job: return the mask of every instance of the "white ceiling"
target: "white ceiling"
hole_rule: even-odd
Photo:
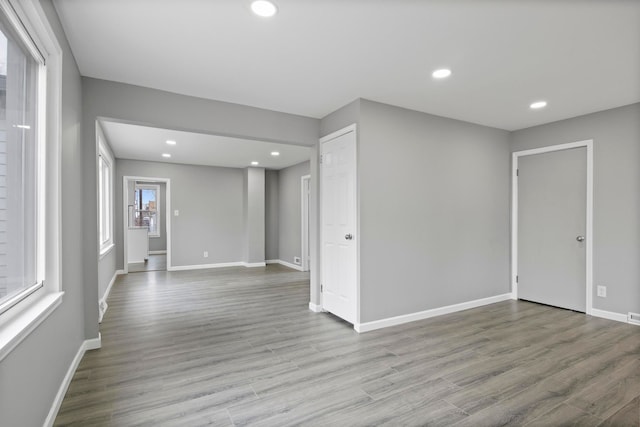
[[[280,12],[270,20],[252,15],[249,8],[250,0],[54,0],[82,75],[320,118],[359,97],[508,130],[518,129],[640,101],[640,1],[634,0],[430,0],[274,0]],[[450,67],[454,74],[445,81],[434,81],[429,74],[438,67]],[[538,99],[548,100],[548,108],[533,112],[527,106]]]
[[[279,169],[300,163],[310,159],[310,148],[306,147],[195,133],[106,121],[102,120],[101,125],[116,158],[185,164],[244,168],[250,166],[251,161],[259,161],[259,167],[264,167],[268,169]],[[177,145],[171,146],[165,143],[167,139],[176,141]],[[271,156],[272,150],[280,153],[278,157]],[[171,154],[171,159],[162,157],[163,153]]]

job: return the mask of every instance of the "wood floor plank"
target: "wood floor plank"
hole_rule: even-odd
[[[309,274],[272,264],[265,268],[232,268],[171,272],[143,272],[117,277],[101,327],[103,348],[86,354],[76,371],[54,425],[128,426],[333,425],[347,426],[396,425],[612,425],[640,426],[640,328],[529,302],[508,301],[358,335],[349,324],[327,313],[309,312]]]

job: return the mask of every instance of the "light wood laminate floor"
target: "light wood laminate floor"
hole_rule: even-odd
[[[473,426],[523,425],[540,426],[638,426],[640,422],[640,327],[619,323],[532,303],[511,301],[358,335],[348,324],[328,314],[316,314],[308,311],[308,275],[273,264],[265,268],[229,268],[212,270],[137,273],[119,277],[111,293],[108,310],[101,325],[103,349],[87,352],[73,379],[56,420],[56,425],[164,426],[235,425],[285,426],[290,425],[444,425]]]

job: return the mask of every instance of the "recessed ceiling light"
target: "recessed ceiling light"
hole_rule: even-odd
[[[251,164],[252,166],[256,166],[260,164],[259,163],[258,161],[252,161]]]
[[[174,140],[166,140],[166,144],[171,145],[175,145],[178,143]]]
[[[546,101],[536,101],[538,102],[533,102],[530,106],[531,109],[540,109],[546,107],[547,103]]]
[[[164,153],[163,152],[162,157],[166,158],[170,158],[171,156],[172,155],[168,153]]]
[[[440,79],[448,77],[451,75],[451,70],[449,69],[437,69],[439,70],[435,70],[432,74],[433,77],[437,79]]]
[[[264,17],[270,17],[274,16],[277,12],[277,8],[272,2],[264,0],[258,0],[252,2],[251,7],[253,13],[259,16]]]
[[[270,153],[272,157],[273,156],[279,156],[280,154],[279,152],[275,151],[274,151]]]

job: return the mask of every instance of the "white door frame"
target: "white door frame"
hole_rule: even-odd
[[[303,271],[310,271],[310,246],[309,242],[310,238],[310,194],[310,175],[305,175],[301,177],[301,266]]]
[[[586,292],[586,314],[591,315],[593,310],[593,140],[586,140],[576,142],[561,144],[514,152],[512,154],[512,199],[511,234],[512,238],[511,243],[511,299],[518,299],[518,285],[517,281],[518,269],[518,161],[520,157],[576,148],[585,147],[587,151],[586,208]]]
[[[318,212],[319,218],[318,225],[319,250],[318,275],[321,288],[323,280],[322,273],[324,260],[322,256],[322,252],[324,245],[323,214],[322,186],[323,178],[322,160],[323,148],[323,143],[330,141],[353,131],[356,135],[356,183],[355,187],[356,201],[356,214],[355,218],[356,238],[356,320],[354,323],[354,328],[356,332],[360,332],[360,240],[360,228],[359,213],[360,207],[359,200],[359,183],[357,171],[358,155],[357,125],[355,123],[325,136],[319,139],[320,145],[319,173],[318,182],[318,204],[319,208]],[[324,311],[324,297],[322,292],[320,292],[320,301],[321,311]]]
[[[122,196],[123,204],[123,213],[123,270],[125,274],[128,274],[128,263],[127,261],[128,249],[128,185],[129,181],[140,181],[151,182],[166,183],[165,212],[166,229],[167,251],[167,271],[170,271],[171,267],[171,196],[171,180],[167,178],[147,177],[139,176],[123,176],[123,192]]]

